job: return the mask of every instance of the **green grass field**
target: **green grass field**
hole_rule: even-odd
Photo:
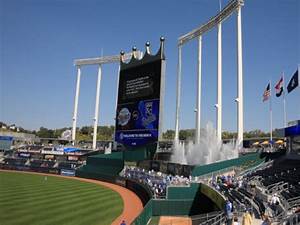
[[[4,172],[0,172],[0,224],[3,225],[104,225],[109,224],[120,215],[123,209],[123,203],[119,194],[107,188],[95,184],[82,182],[74,180],[48,176],[46,181],[45,176],[26,174]]]

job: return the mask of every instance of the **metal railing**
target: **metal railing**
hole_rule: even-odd
[[[199,223],[199,225],[219,225],[223,224],[226,220],[226,217],[224,213],[222,212],[218,213],[220,214],[214,216],[211,218],[206,220],[206,221]]]
[[[276,224],[281,225],[299,225],[300,223],[300,213],[296,213],[291,215],[290,215],[283,219],[279,222]]]

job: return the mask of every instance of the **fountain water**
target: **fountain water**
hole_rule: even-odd
[[[105,147],[104,151],[106,155],[107,154],[111,154],[112,150],[112,144],[110,141],[108,147]]]
[[[174,151],[171,158],[171,161],[176,163],[194,165],[202,165],[230,159],[238,157],[238,149],[234,142],[229,143],[225,144],[218,140],[215,129],[213,128],[213,124],[210,122],[208,122],[205,129],[201,130],[201,136],[200,143],[196,145],[193,141],[189,141],[186,145],[184,143],[180,143],[174,142]]]

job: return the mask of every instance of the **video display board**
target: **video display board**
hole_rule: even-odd
[[[118,100],[116,116],[116,129],[115,140],[120,143],[126,146],[139,146],[158,141],[159,125],[160,97],[162,59],[158,53],[156,56],[145,55],[143,59],[134,61],[132,66],[130,61],[128,64],[121,65],[121,67],[119,79]]]

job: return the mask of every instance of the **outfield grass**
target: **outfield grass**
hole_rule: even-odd
[[[123,203],[119,194],[107,188],[95,184],[82,182],[74,180],[48,176],[46,181],[44,176],[37,175],[6,172],[0,172],[0,224],[3,225],[104,225],[109,224],[122,213]]]

